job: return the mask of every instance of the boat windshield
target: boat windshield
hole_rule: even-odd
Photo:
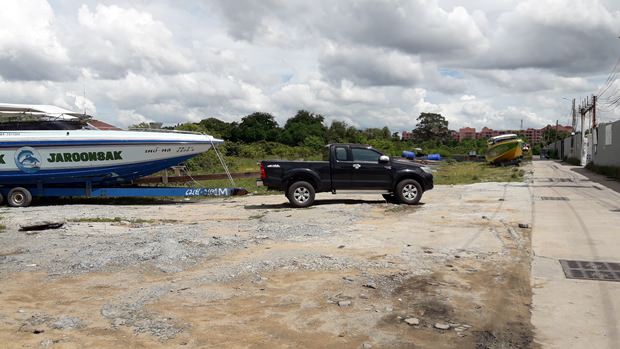
[[[85,128],[83,123],[74,121],[59,120],[55,121],[38,121],[34,120],[26,121],[11,120],[11,121],[0,122],[0,130],[5,131],[15,131],[38,130],[77,130]]]
[[[496,139],[491,138],[488,142],[489,145],[492,145],[508,141],[512,141],[518,139],[518,136],[506,136],[508,137],[503,137]]]

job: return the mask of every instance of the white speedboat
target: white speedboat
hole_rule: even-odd
[[[130,183],[136,179],[179,164],[224,142],[211,136],[202,134],[162,130],[126,131],[116,129],[89,116],[52,106],[34,105],[0,104],[0,186],[65,185],[82,185],[86,183],[93,185],[110,185]]]

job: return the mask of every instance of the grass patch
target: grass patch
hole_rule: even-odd
[[[592,171],[606,176],[618,180],[620,180],[620,167],[608,166],[601,166],[595,165],[592,163],[588,163],[586,166],[587,169]]]
[[[401,204],[397,205],[393,205],[385,210],[385,213],[397,213],[412,212],[418,209],[419,206],[415,205],[410,205]]]
[[[1,224],[0,225],[0,233],[3,233],[5,231],[6,227],[5,225]]]
[[[469,184],[483,182],[513,182],[522,181],[525,171],[516,166],[502,167],[491,166],[485,163],[475,162],[459,162],[457,163],[444,163],[439,166],[434,174],[434,183],[438,185],[443,184]]]
[[[491,166],[482,162],[444,162],[438,166],[437,170],[434,174],[434,184],[467,184],[483,182],[515,182],[522,181],[525,171],[516,166],[500,167]],[[247,189],[251,193],[262,195],[270,195],[274,194],[281,195],[282,192],[275,190],[269,190],[265,187],[256,187],[256,178],[243,178],[241,179],[235,179],[236,186]],[[206,181],[199,181],[200,186],[209,188],[224,187],[232,187],[231,183],[227,180],[210,180]],[[188,183],[187,186],[198,186],[194,183]]]
[[[581,164],[581,160],[577,158],[572,157],[568,157],[564,159],[564,162],[568,163],[568,164],[576,166],[580,166]]]
[[[177,220],[167,219],[126,219],[119,217],[115,217],[111,218],[107,217],[93,217],[89,218],[81,218],[68,220],[71,222],[90,223],[116,223],[127,222],[132,224],[153,223],[173,223],[178,222]]]

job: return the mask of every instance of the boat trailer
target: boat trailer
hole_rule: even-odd
[[[33,198],[66,197],[107,198],[130,197],[217,197],[240,196],[248,194],[247,190],[242,188],[220,188],[158,187],[138,186],[116,187],[93,187],[89,181],[82,187],[44,186],[40,184],[36,186],[12,186],[10,187],[0,186],[0,204],[6,198],[7,204],[12,207],[26,207],[30,205]]]

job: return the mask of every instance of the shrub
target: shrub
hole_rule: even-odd
[[[586,165],[586,168],[594,172],[610,177],[620,180],[620,167],[610,166],[600,166],[594,164],[594,163],[590,163]]]

